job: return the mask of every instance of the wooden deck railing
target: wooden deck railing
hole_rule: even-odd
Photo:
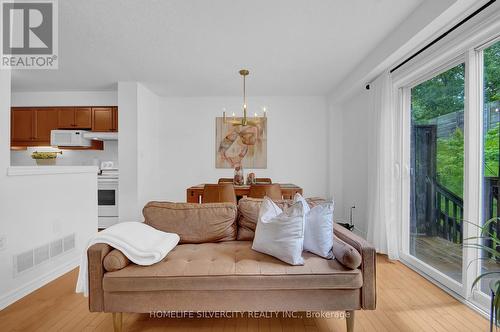
[[[463,239],[463,199],[452,192],[440,184],[436,182],[436,213],[433,233],[443,238],[456,243],[462,243]]]
[[[458,244],[461,244],[463,240],[463,199],[452,192],[442,185],[436,182],[435,186],[436,198],[436,210],[433,234]],[[484,188],[485,210],[485,221],[500,216],[499,193],[499,178],[485,178]],[[488,231],[492,234],[500,234],[500,223],[491,223]],[[485,243],[486,246],[493,249],[494,243],[490,240],[486,240]]]
[[[484,205],[485,221],[492,218],[496,218],[500,217],[499,193],[500,183],[500,177],[485,177],[484,188]],[[488,231],[489,233],[498,236],[500,233],[500,222],[490,223]],[[499,250],[500,248],[494,248],[494,243],[490,240],[485,240],[485,245],[490,248]],[[500,260],[500,258],[496,257],[497,260]],[[489,256],[492,257],[491,253]]]

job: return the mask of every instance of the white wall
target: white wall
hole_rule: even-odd
[[[118,101],[120,112],[119,134],[120,192],[119,204],[121,221],[141,219],[141,209],[147,201],[153,200],[186,201],[186,188],[192,185],[209,182],[216,183],[219,177],[233,177],[233,169],[215,169],[215,118],[222,115],[222,108],[240,113],[241,97],[208,97],[186,98],[159,97],[138,82],[119,82],[118,87]],[[328,116],[326,97],[256,97],[248,99],[249,109],[259,109],[265,105],[268,110],[268,169],[245,170],[245,174],[253,170],[258,177],[270,177],[277,182],[293,182],[303,187],[306,196],[329,196],[329,175],[327,170],[328,154]]]
[[[50,91],[46,92],[34,91],[13,91],[11,97],[11,102],[12,106],[26,107],[33,106],[113,106],[117,105],[117,91]]]
[[[200,97],[198,98],[161,98],[159,114],[159,147],[157,151],[159,158],[157,170],[153,175],[158,178],[149,198],[177,201],[186,201],[186,188],[192,185],[209,182],[216,183],[219,177],[232,177],[234,171],[230,169],[215,169],[215,118],[221,116],[224,107],[231,113],[241,114],[241,97]],[[259,177],[271,177],[275,182],[294,183],[302,187],[306,196],[328,196],[327,147],[327,103],[325,97],[253,97],[248,100],[249,109],[259,109],[265,105],[268,110],[267,169],[244,170],[245,174],[252,171]]]
[[[158,183],[162,180],[157,176],[160,172],[159,156],[162,152],[159,143],[159,131],[160,125],[158,115],[159,98],[142,84],[135,82],[118,82],[118,102],[120,111],[119,124],[119,155],[120,173],[119,196],[119,215],[120,221],[142,220],[142,208],[147,201],[151,200],[158,188]]]
[[[329,100],[328,109],[327,134],[328,134],[328,161],[327,165],[328,173],[328,196],[333,198],[335,203],[334,220],[336,221],[345,222],[345,213],[343,195],[343,188],[344,184],[343,173],[344,164],[343,163],[343,135],[344,131],[343,126],[343,110],[339,105]]]
[[[138,128],[137,122],[138,118],[137,112],[138,88],[138,83],[134,82],[118,82],[118,107],[120,112],[118,128],[119,127],[118,135],[119,139],[118,153],[120,168],[119,197],[119,217],[120,221],[133,221],[139,219],[141,214],[138,202]]]
[[[159,118],[159,97],[139,83],[137,93],[137,107],[138,111],[137,118],[137,140],[138,158],[137,162],[138,182],[138,205],[140,209],[149,201],[153,198],[158,190],[160,178],[157,178],[161,168],[160,157],[164,154],[160,142],[160,128],[163,128],[163,124]]]
[[[6,243],[0,251],[0,309],[55,278],[76,267],[83,249],[89,236],[97,230],[97,182],[95,173],[8,176],[7,172],[10,162],[10,108],[11,104],[10,73],[5,70],[0,70],[0,236]],[[51,260],[31,270],[15,276],[13,269],[13,256],[35,247],[72,233],[76,233],[76,249]]]
[[[368,194],[368,168],[370,165],[368,158],[368,145],[369,133],[371,130],[371,106],[369,92],[360,87],[359,91],[352,98],[341,105],[343,134],[343,147],[342,156],[343,170],[342,174],[343,180],[343,188],[342,193],[344,218],[348,221],[350,207],[355,206],[353,213],[353,221],[361,236],[366,236],[367,227],[369,220],[367,204]]]

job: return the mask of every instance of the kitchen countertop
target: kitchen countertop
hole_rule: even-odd
[[[94,173],[97,177],[98,167],[96,166],[12,166],[7,168],[7,175],[10,176],[36,175],[64,174]]]

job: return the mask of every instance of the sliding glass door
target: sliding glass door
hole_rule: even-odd
[[[489,275],[473,287],[473,283],[480,274],[500,270],[500,256],[495,253],[500,250],[500,222],[487,222],[500,217],[500,20],[496,29],[483,34],[478,31],[474,38],[448,45],[451,49],[439,49],[392,78],[396,94],[394,102],[399,104],[401,126],[398,134],[401,138],[400,160],[403,170],[401,180],[401,260],[455,294],[488,311],[490,299],[490,280],[498,280],[500,273]],[[481,238],[480,228],[487,225],[484,235],[488,238]]]
[[[410,160],[411,158],[410,186],[409,254],[420,264],[436,271],[446,278],[462,284],[462,253],[464,201],[464,126],[465,63],[457,63],[410,88],[411,101]]]
[[[483,118],[483,159],[482,163],[483,183],[483,197],[482,201],[483,209],[483,226],[489,219],[500,217],[500,203],[499,199],[500,191],[500,166],[499,162],[500,136],[500,48],[500,42],[496,42],[482,51],[482,76],[483,80],[482,84],[483,108],[482,112]],[[481,272],[500,271],[500,257],[497,257],[486,250],[481,251]],[[499,236],[500,232],[499,223],[490,223],[486,231],[492,236]],[[489,281],[492,277],[498,279],[499,275],[492,275],[482,280],[480,289],[484,293],[489,294]],[[486,247],[495,250],[495,243],[489,239],[482,242]]]

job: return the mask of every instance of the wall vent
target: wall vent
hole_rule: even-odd
[[[34,266],[33,251],[34,250],[30,250],[20,254],[15,257],[15,271],[18,273],[28,270]]]
[[[52,258],[61,254],[62,254],[63,250],[63,241],[62,239],[58,239],[50,243],[50,257]]]
[[[65,237],[63,240],[63,251],[65,252],[75,248],[75,235],[74,233],[70,235]]]
[[[14,268],[14,276],[37,267],[39,265],[49,261],[51,259],[69,251],[75,249],[76,239],[75,233],[71,234],[40,246],[29,250],[14,256],[13,262]]]
[[[34,249],[34,265],[37,265],[48,260],[50,257],[50,252],[49,254],[50,246],[47,244],[45,245]]]

